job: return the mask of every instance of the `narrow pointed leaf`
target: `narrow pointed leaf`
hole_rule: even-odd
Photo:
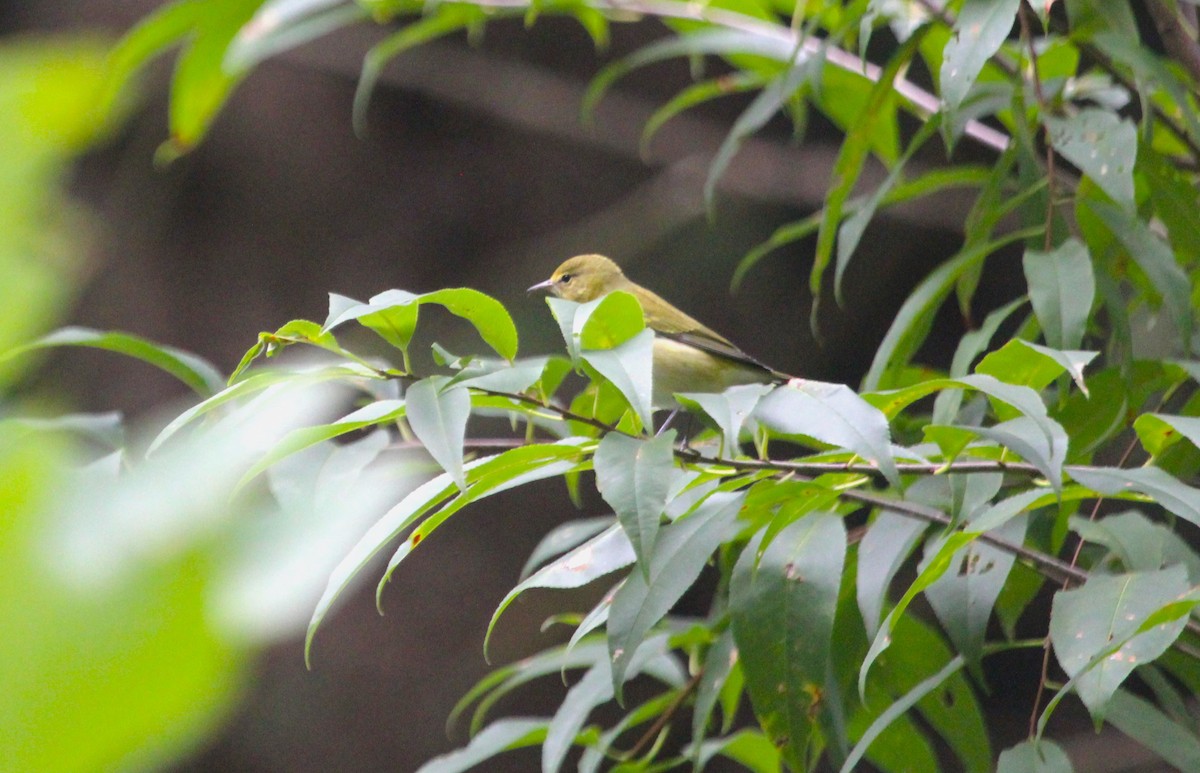
[[[664,527],[653,554],[648,578],[637,572],[632,573],[615,595],[609,613],[608,630],[614,694],[620,699],[624,682],[630,675],[630,664],[644,638],[692,585],[717,548],[732,535],[737,517],[745,497],[739,493],[718,493],[711,496],[693,513]]]
[[[887,600],[887,592],[894,576],[926,530],[928,524],[886,510],[881,512],[867,530],[858,551],[857,589],[858,605],[864,621],[868,638],[874,638],[878,631],[881,614]]]
[[[100,349],[133,357],[156,367],[175,377],[203,397],[208,397],[222,389],[225,380],[214,366],[199,356],[130,334],[100,331],[82,327],[64,327],[28,344],[16,347],[0,355],[0,362],[40,349],[69,346],[75,346]]]
[[[899,476],[892,453],[890,433],[886,416],[844,385],[805,381],[797,385],[790,384],[776,389],[761,399],[755,410],[755,418],[764,426],[773,431],[789,435],[805,435],[825,443],[850,450],[880,469],[891,484],[900,486]]]
[[[1060,349],[1075,349],[1081,344],[1096,291],[1092,263],[1086,245],[1071,237],[1049,253],[1028,249],[1022,259],[1030,299],[1046,340],[1050,346]]]
[[[1146,467],[1127,469],[1094,467],[1090,468],[1076,467],[1067,467],[1066,472],[1079,483],[1101,494],[1110,495],[1132,492],[1138,492],[1147,496],[1174,514],[1196,525],[1200,525],[1200,491],[1183,483],[1166,472],[1156,467]]]
[[[761,553],[762,537],[757,535],[743,551],[731,577],[729,610],[747,689],[762,727],[793,765],[804,759],[806,740],[812,732],[813,712],[826,708],[815,701],[826,690],[832,633],[846,545],[845,529],[840,518],[815,512],[789,524]]]
[[[466,488],[463,464],[463,451],[467,420],[471,409],[470,395],[466,389],[455,387],[440,391],[441,379],[431,378],[416,382],[406,391],[407,418],[413,432],[440,466],[449,473],[461,490]]]
[[[965,0],[954,23],[953,34],[944,51],[939,80],[943,103],[951,113],[962,104],[988,59],[997,52],[1012,30],[1020,0]]]

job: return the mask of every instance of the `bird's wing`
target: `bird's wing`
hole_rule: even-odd
[[[663,298],[640,287],[642,291],[638,296],[643,308],[646,324],[659,335],[676,340],[717,356],[743,364],[759,368],[777,377],[786,380],[787,376],[756,360],[727,339],[691,317],[677,310],[669,316],[664,311],[671,308]]]

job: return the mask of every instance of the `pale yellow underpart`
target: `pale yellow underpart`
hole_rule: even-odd
[[[688,392],[719,393],[732,386],[759,383],[770,383],[775,380],[772,374],[764,369],[714,355],[690,345],[668,338],[656,337],[653,344],[652,403],[655,409],[676,408],[678,404],[673,397],[674,393]]]

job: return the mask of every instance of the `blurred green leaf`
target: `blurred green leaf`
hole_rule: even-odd
[[[1125,690],[1118,690],[1109,702],[1106,714],[1106,721],[1147,749],[1151,750],[1168,764],[1182,770],[1200,769],[1200,741],[1189,726],[1183,726],[1172,720],[1152,703]]]
[[[1027,740],[1002,752],[998,761],[997,773],[1073,773],[1073,768],[1068,757],[1056,743],[1046,740]]]
[[[95,348],[127,355],[155,366],[180,380],[203,397],[207,397],[221,390],[225,381],[216,368],[202,358],[175,348],[155,343],[140,337],[122,333],[104,332],[82,327],[65,327],[32,342],[11,350],[0,356],[0,362],[40,349],[68,346],[75,346]]]
[[[1140,267],[1162,298],[1163,303],[1181,338],[1186,349],[1190,344],[1193,322],[1193,312],[1189,295],[1190,281],[1176,260],[1169,246],[1153,233],[1147,224],[1120,207],[1098,200],[1080,200],[1080,206],[1094,212],[1111,232],[1124,246],[1133,260]]]
[[[548,719],[514,718],[498,720],[474,736],[467,747],[435,758],[427,762],[418,769],[418,773],[461,773],[491,759],[502,752],[533,746],[543,743],[546,738]]]

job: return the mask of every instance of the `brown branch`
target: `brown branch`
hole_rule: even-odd
[[[1174,2],[1167,3],[1162,0],[1148,0],[1144,5],[1149,13],[1163,43],[1166,52],[1188,72],[1194,83],[1200,82],[1200,48],[1194,36],[1195,30],[1187,30],[1184,19],[1176,11]]]

